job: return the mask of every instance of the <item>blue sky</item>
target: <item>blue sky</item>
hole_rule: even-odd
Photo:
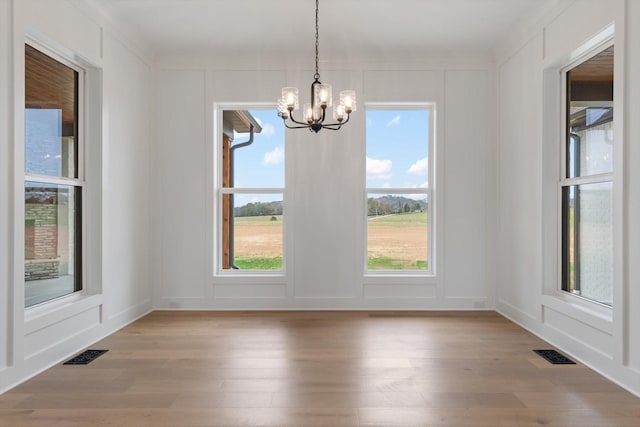
[[[427,186],[428,176],[429,110],[367,110],[366,115],[366,129],[367,147],[366,152],[367,188],[423,188]],[[252,145],[240,148],[235,153],[235,188],[284,188],[284,162],[285,158],[284,141],[285,129],[275,110],[250,110],[251,113],[263,127],[262,133],[256,135]],[[237,195],[237,206],[250,202],[280,200],[280,195]],[[235,144],[248,140],[248,134],[237,134],[234,138]]]
[[[62,111],[58,109],[31,109],[27,108],[25,111],[25,171],[28,173],[34,173],[48,175],[56,177],[61,175],[62,163],[61,148],[62,122]]]
[[[261,133],[254,135],[254,141],[251,145],[237,149],[234,154],[235,158],[235,175],[234,188],[284,188],[284,164],[285,159],[284,136],[284,127],[282,121],[277,115],[277,110],[249,110],[263,128]],[[282,200],[282,194],[236,194],[235,199],[235,206],[241,206],[251,202],[265,202]],[[236,134],[233,139],[235,144],[241,143],[248,140],[250,134]]]
[[[367,143],[366,154],[367,188],[417,188],[426,187],[428,180],[429,110],[367,110],[366,115],[366,135]]]
[[[254,141],[251,145],[237,149],[235,153],[235,188],[284,188],[284,162],[285,158],[284,141],[284,127],[275,110],[250,110],[250,112],[262,126],[262,132],[254,135]],[[234,139],[234,145],[248,140],[250,134],[235,134]]]

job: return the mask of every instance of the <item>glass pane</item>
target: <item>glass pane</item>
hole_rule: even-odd
[[[25,49],[25,172],[52,176],[77,178],[78,153],[77,146],[77,103],[78,73],[26,44]]]
[[[608,182],[567,187],[563,188],[563,280],[562,289],[608,305],[612,304],[613,261],[612,200],[612,183]]]
[[[223,194],[223,228],[222,269],[253,270],[283,270],[283,199],[282,194],[236,194]]]
[[[430,110],[367,110],[366,115],[366,187],[371,188],[426,188],[428,184],[429,166],[428,156],[430,132],[429,125]]]
[[[569,126],[567,130],[567,178],[606,173],[611,173],[613,169],[612,159],[614,138],[613,127],[613,46],[574,68],[567,73]]]
[[[25,187],[25,306],[27,307],[82,290],[81,273],[81,209],[81,187],[26,182]]]
[[[427,222],[428,202],[426,194],[406,195],[390,195],[368,194],[367,209],[368,213],[367,226],[367,270],[428,270],[428,247]]]
[[[257,110],[245,111],[227,110],[223,112],[224,131],[222,142],[223,157],[222,168],[222,174],[223,188],[284,188],[285,145],[284,138],[284,126],[274,110]],[[252,122],[254,126],[254,139],[250,144],[246,144],[250,139],[249,126]]]

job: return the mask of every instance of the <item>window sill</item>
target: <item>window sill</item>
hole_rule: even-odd
[[[212,278],[213,285],[228,284],[286,284],[287,280],[287,275],[283,272],[256,272],[252,273],[246,272],[239,273],[234,272],[224,273],[215,274]]]
[[[559,292],[552,295],[543,295],[542,301],[542,305],[564,314],[610,335],[613,333],[613,312],[612,308],[580,297]]]
[[[386,271],[376,272],[377,273],[368,272],[363,275],[363,284],[387,284],[391,282],[395,284],[404,284],[419,285],[432,286],[437,284],[437,276],[431,273],[401,272]]]
[[[102,295],[91,295],[81,292],[44,303],[25,309],[24,315],[25,329],[25,334],[29,334],[55,323],[76,315],[92,308],[102,305],[103,300]]]

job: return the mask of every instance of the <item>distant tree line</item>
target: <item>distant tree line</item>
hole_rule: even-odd
[[[421,212],[427,209],[427,199],[416,200],[405,197],[389,195],[377,198],[369,197],[367,203],[368,216],[373,216],[394,214],[416,212]]]
[[[281,201],[274,201],[272,202],[261,202],[249,203],[245,205],[238,207],[234,207],[234,217],[260,216],[277,215],[282,215],[283,210]]]
[[[368,198],[367,205],[368,216],[373,216],[427,211],[427,199],[415,200],[407,197],[386,195],[382,197],[374,198],[372,197]],[[265,216],[282,215],[283,212],[282,201],[273,201],[271,202],[257,202],[249,203],[239,207],[234,208],[234,217]]]

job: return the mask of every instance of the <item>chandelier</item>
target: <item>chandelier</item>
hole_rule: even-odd
[[[311,86],[311,102],[304,104],[302,121],[295,120],[293,113],[299,109],[298,87],[283,87],[282,96],[278,101],[278,116],[282,118],[286,127],[290,129],[308,129],[313,132],[317,133],[322,129],[338,130],[349,121],[350,114],[356,110],[356,95],[354,90],[342,90],[339,95],[339,104],[333,105],[331,85],[321,83],[318,65],[319,40],[318,36],[319,30],[318,20],[319,0],[316,0],[315,17],[315,69],[314,80]],[[333,106],[333,121],[332,123],[324,123],[327,116],[327,108]]]

